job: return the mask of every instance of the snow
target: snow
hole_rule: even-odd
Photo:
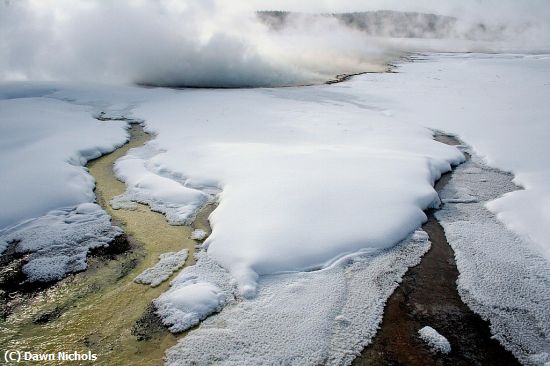
[[[519,236],[506,229],[505,225],[487,210],[486,203],[505,194],[509,194],[517,189],[512,182],[512,175],[487,167],[475,154],[471,160],[457,168],[451,180],[441,193],[442,199],[445,203],[436,216],[444,228],[448,241],[455,253],[457,266],[459,270],[458,289],[462,299],[468,306],[485,319],[490,320],[492,334],[523,363],[529,365],[542,365],[550,359],[550,263],[533,247],[527,243]]]
[[[541,365],[550,360],[550,301],[550,214],[550,163],[548,90],[550,83],[550,57],[546,55],[425,55],[422,60],[400,65],[397,75],[368,75],[353,79],[346,86],[361,95],[369,95],[374,87],[380,100],[379,107],[391,111],[391,117],[455,134],[470,146],[475,160],[459,167],[441,196],[445,206],[436,215],[443,225],[448,241],[454,250],[460,275],[458,285],[460,295],[467,305],[491,323],[491,331],[500,342],[525,364]],[[487,165],[512,173],[499,174]],[[513,183],[520,185],[524,189],[518,189]]]
[[[326,267],[341,257],[352,253],[390,247],[406,237],[426,219],[423,209],[438,204],[438,197],[431,184],[442,174],[464,159],[457,149],[433,141],[430,130],[397,121],[391,121],[379,110],[345,93],[334,92],[323,86],[307,88],[289,88],[282,90],[223,90],[179,91],[137,106],[133,114],[146,121],[147,129],[157,135],[151,145],[160,152],[146,160],[149,171],[162,172],[164,177],[177,175],[184,186],[197,191],[214,188],[221,190],[218,206],[210,217],[212,232],[205,242],[210,256],[228,270],[237,281],[242,295],[251,298],[256,294],[258,276],[291,271],[302,271]],[[131,174],[130,169],[117,163],[117,174]]]
[[[0,211],[0,230],[14,225],[25,220],[43,215],[51,210],[63,207],[73,207],[81,203],[94,201],[93,187],[95,182],[83,167],[86,162],[112,150],[126,141],[125,123],[120,121],[102,122],[96,120],[92,117],[93,107],[78,105],[46,97],[41,98],[35,97],[25,98],[21,96],[16,99],[0,100],[0,149],[2,156],[0,163],[0,195],[3,207]],[[0,89],[8,92],[13,89],[8,85]],[[29,94],[33,95],[31,87]]]
[[[398,284],[408,268],[417,264],[430,246],[426,232],[418,230],[396,246],[369,254],[351,257],[324,270],[261,276],[258,293],[254,299],[242,301],[228,273],[212,261],[205,252],[199,253],[197,265],[185,268],[175,280],[166,295],[186,287],[185,283],[197,277],[203,278],[221,288],[228,302],[223,311],[206,319],[199,327],[191,331],[166,353],[166,365],[197,364],[212,364],[223,358],[225,364],[242,365],[283,364],[314,365],[322,364],[331,365],[349,364],[376,333],[386,301]],[[170,324],[182,318],[175,317]],[[162,318],[163,311],[158,311]]]
[[[190,239],[197,240],[204,240],[208,235],[209,234],[205,231],[201,229],[194,229],[190,236]]]
[[[65,218],[74,216],[77,205],[93,201],[93,180],[81,166],[89,159],[113,149],[125,140],[125,122],[93,120],[104,109],[111,116],[128,116],[143,121],[147,130],[155,134],[154,139],[117,162],[116,175],[127,183],[128,191],[113,202],[114,207],[129,207],[140,201],[165,214],[169,223],[189,223],[202,205],[215,199],[219,204],[210,217],[212,233],[205,241],[196,265],[182,270],[168,291],[155,301],[160,318],[176,332],[189,328],[220,309],[167,353],[167,361],[175,365],[183,358],[207,363],[222,356],[239,365],[249,359],[265,364],[276,360],[312,364],[322,361],[328,364],[349,363],[375,333],[386,300],[408,266],[413,265],[428,246],[425,239],[412,244],[408,238],[426,218],[422,210],[441,204],[432,184],[444,172],[465,159],[459,150],[433,141],[431,128],[457,134],[487,164],[510,172],[523,191],[497,177],[479,161],[458,168],[457,180],[442,197],[443,210],[438,214],[456,254],[459,271],[459,292],[466,303],[490,322],[494,336],[526,364],[549,363],[548,324],[550,163],[548,92],[550,57],[538,55],[468,55],[434,55],[399,67],[399,73],[360,76],[338,85],[272,89],[204,90],[141,89],[128,87],[72,86],[0,87],[10,99],[0,100],[0,164],[1,228],[0,249],[7,245],[18,224],[35,231],[19,232],[22,244],[31,232],[48,237]],[[105,224],[93,240],[59,239],[63,243],[87,243],[54,263],[64,263],[50,277],[83,268],[86,250],[108,236],[107,222],[99,212],[88,215]],[[56,248],[35,248],[48,261]],[[26,268],[34,278],[49,277]],[[295,354],[286,346],[295,343]]]
[[[158,136],[156,142],[167,151],[154,158],[154,164],[168,171],[174,170],[196,182],[207,182],[222,189],[219,208],[211,215],[212,234],[206,242],[208,256],[229,270],[241,290],[235,295],[251,299],[229,308],[207,322],[167,355],[175,364],[191,350],[214,337],[208,333],[219,317],[224,337],[229,319],[241,319],[232,309],[260,301],[268,289],[267,278],[281,280],[280,273],[332,267],[339,257],[358,251],[345,244],[358,240],[365,251],[383,248],[384,244],[371,239],[384,231],[380,238],[396,240],[400,229],[413,226],[402,204],[408,199],[400,194],[419,197],[415,176],[422,168],[415,164],[415,158],[424,154],[421,134],[414,131],[418,125],[451,132],[473,144],[474,150],[488,162],[515,172],[515,182],[530,180],[523,191],[505,194],[504,199],[521,194],[540,198],[527,203],[532,210],[522,218],[514,216],[529,235],[509,223],[503,211],[495,217],[482,206],[506,192],[497,190],[487,199],[473,188],[460,197],[444,196],[445,205],[468,204],[483,209],[466,224],[456,217],[448,218],[461,231],[455,235],[444,225],[456,254],[460,274],[459,290],[464,301],[491,323],[492,331],[502,343],[524,362],[542,364],[547,361],[548,339],[547,240],[539,235],[548,231],[546,211],[547,185],[531,176],[549,177],[547,109],[544,100],[549,58],[530,56],[441,55],[426,61],[403,65],[399,74],[367,75],[329,89],[320,87],[262,91],[275,100],[264,101],[259,91],[240,91],[240,102],[249,106],[244,112],[231,91],[197,93],[188,97],[191,108],[183,101],[171,109],[169,99],[144,105],[136,110]],[[198,142],[192,148],[178,147],[175,135],[167,136],[162,132],[178,119],[171,115],[179,107],[193,123],[182,132],[186,139]],[[431,183],[444,169],[433,159],[428,165],[425,181]],[[224,354],[242,360],[229,351],[236,345],[231,343],[203,356],[207,359]],[[247,348],[266,348],[260,336],[249,335]],[[437,197],[415,201],[419,208],[437,204]],[[307,305],[295,305],[290,315],[311,313]],[[259,308],[267,312],[256,316],[264,321],[269,317],[266,300]],[[288,302],[288,296],[285,301],[269,303],[275,312]],[[255,326],[251,325],[238,331],[240,341]],[[500,199],[487,205],[493,210],[503,210]],[[306,304],[315,303],[314,293],[304,292]],[[306,348],[317,341],[301,335]],[[281,340],[272,336],[268,347],[274,347]],[[523,204],[518,207],[507,207],[508,212],[525,209]],[[234,213],[240,209],[248,215],[242,219]],[[271,354],[272,359],[286,359],[284,354]],[[203,113],[205,94],[211,102]],[[228,127],[244,123],[238,132]],[[225,142],[217,141],[218,128]],[[212,150],[200,149],[210,142]],[[260,170],[269,166],[267,177]],[[480,181],[489,182],[490,178],[480,176]],[[170,151],[179,150],[180,154],[172,156]],[[341,159],[347,150],[354,153]],[[479,239],[488,245],[480,248]],[[467,237],[469,250],[463,248]],[[210,136],[201,132],[208,127]],[[268,124],[268,132],[259,133]],[[516,236],[506,228],[516,230]]]
[[[147,269],[134,279],[135,283],[147,284],[152,287],[156,287],[169,278],[172,274],[183,266],[188,256],[188,249],[184,249],[178,252],[170,252],[164,253],[159,256],[159,262],[152,267]]]
[[[159,316],[165,325],[169,326],[169,329],[174,332],[181,332],[195,325],[201,320],[214,311],[220,311],[227,304],[234,300],[237,292],[235,282],[227,271],[208,256],[205,251],[200,251],[195,254],[196,260],[196,264],[183,269],[171,283],[171,288],[154,301]],[[203,286],[209,286],[216,289],[215,292],[219,301],[216,308],[206,313],[197,314],[192,305],[195,300],[192,298],[187,299],[189,306],[187,310],[179,305],[179,297],[177,294],[187,291],[182,289],[196,285],[198,278]],[[200,297],[197,301],[197,307],[201,308]]]
[[[16,251],[20,253],[31,253],[22,269],[28,280],[47,282],[61,279],[68,273],[81,271],[86,269],[86,257],[90,249],[106,246],[119,235],[122,234],[122,230],[111,225],[110,217],[98,205],[91,203],[84,203],[72,208],[65,208],[53,210],[38,218],[29,220],[11,229],[2,231],[2,241],[7,242],[17,242]]]
[[[114,171],[117,177],[126,183],[127,189],[125,193],[112,199],[111,205],[114,209],[125,208],[131,208],[137,202],[149,205],[152,210],[165,214],[169,224],[185,224],[190,223],[198,209],[207,201],[208,197],[204,192],[188,188],[174,180],[151,172],[146,160],[160,153],[148,146],[131,149],[125,156],[117,160],[114,167]]]
[[[221,310],[225,301],[224,295],[218,287],[210,283],[198,281],[193,281],[164,294],[159,297],[154,303],[162,319],[164,324],[171,325],[169,329],[173,332],[179,332],[187,329],[195,325],[212,313]]]
[[[455,134],[470,145],[473,149],[488,165],[514,174],[514,183],[524,188],[499,197],[488,206],[509,229],[517,233],[550,260],[550,154],[550,138],[548,96],[550,89],[550,56],[510,54],[492,55],[472,54],[425,55],[422,60],[400,65],[397,74],[385,75],[371,74],[353,79],[345,87],[354,90],[354,94],[369,96],[374,86],[380,100],[379,107],[391,110],[393,118],[438,129]]]
[[[4,84],[0,86],[0,176],[0,199],[2,206],[0,213],[0,252],[4,251],[8,243],[16,242],[16,252],[31,254],[22,269],[29,281],[55,281],[69,273],[84,270],[86,266],[86,255],[90,249],[106,245],[121,234],[121,230],[112,226],[108,215],[98,206],[91,203],[96,199],[93,192],[94,180],[83,166],[89,160],[113,150],[127,139],[126,122],[100,122],[92,117],[99,106],[91,105],[79,105],[51,97],[58,89],[56,85],[26,83],[22,84]]]
[[[451,350],[451,346],[447,339],[439,333],[433,328],[429,326],[425,326],[418,331],[420,337],[423,341],[427,343],[430,348],[435,351],[445,354],[449,353]]]

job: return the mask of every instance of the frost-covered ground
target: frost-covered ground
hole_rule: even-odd
[[[127,181],[130,190],[113,204],[132,205],[132,201],[148,203],[174,223],[188,222],[197,208],[215,198],[220,203],[210,218],[213,232],[205,241],[196,266],[187,268],[174,280],[171,289],[155,301],[161,317],[174,331],[184,330],[219,310],[167,353],[168,363],[179,364],[184,360],[210,361],[226,359],[236,364],[270,361],[312,364],[349,362],[374,335],[385,301],[409,265],[416,263],[429,244],[421,231],[411,236],[426,217],[422,210],[440,204],[432,185],[437,178],[464,159],[460,150],[433,141],[430,127],[457,134],[490,164],[513,173],[525,190],[509,193],[488,205],[500,222],[487,210],[481,212],[514,242],[494,243],[485,249],[508,259],[514,254],[516,271],[506,272],[499,281],[504,292],[507,283],[515,283],[514,273],[526,273],[521,283],[527,298],[541,296],[540,302],[522,301],[523,311],[510,312],[520,324],[539,324],[526,338],[537,347],[516,347],[527,333],[523,327],[510,328],[507,346],[523,359],[535,363],[546,363],[550,346],[547,329],[549,312],[536,310],[544,304],[547,288],[539,285],[549,277],[535,268],[546,268],[549,258],[550,144],[550,108],[546,100],[550,86],[550,56],[470,55],[434,55],[401,65],[397,74],[365,75],[337,85],[275,89],[197,90],[144,89],[128,87],[37,85],[1,85],[0,120],[2,153],[10,158],[1,160],[2,227],[6,228],[56,209],[93,201],[93,181],[82,167],[86,160],[114,148],[125,140],[124,122],[93,120],[101,111],[141,119],[156,138],[116,163],[117,176]],[[482,275],[502,263],[490,260],[482,266],[471,265],[476,258],[457,252],[462,296],[475,288],[492,287],[494,278]],[[492,321],[496,334],[502,312],[488,311],[502,292],[485,292],[474,309]],[[459,243],[451,234],[449,241],[457,250]],[[289,341],[296,345],[294,353],[288,350]],[[0,232],[4,241],[11,228]],[[474,238],[483,233],[470,230]],[[533,321],[532,314],[543,314]]]
[[[515,190],[511,175],[488,167],[480,161],[477,156],[457,168],[450,183],[440,192],[444,207],[435,214],[445,230],[447,238],[455,253],[457,266],[459,270],[458,289],[461,297],[468,306],[484,318],[491,320],[491,331],[499,341],[525,364],[547,364],[550,360],[550,263],[537,253],[536,248],[531,247],[517,235],[506,229],[503,223],[489,213],[487,206],[491,206],[497,198]]]

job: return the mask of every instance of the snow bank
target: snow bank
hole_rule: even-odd
[[[69,208],[53,210],[38,218],[30,220],[9,230],[0,233],[3,242],[17,242],[16,251],[20,253],[31,253],[22,269],[30,282],[37,281],[47,282],[61,279],[68,273],[80,271],[86,269],[86,257],[89,250],[98,247],[106,246],[122,233],[122,230],[111,225],[110,217],[98,205],[90,203],[83,203],[74,208]]]
[[[550,55],[519,55],[443,54],[439,55],[428,55],[412,63],[400,65],[398,74],[371,74],[353,79],[345,86],[358,96],[370,96],[375,85],[380,107],[391,110],[393,118],[427,126],[455,134],[468,143],[489,165],[514,174],[514,182],[524,188],[499,197],[488,206],[508,228],[517,233],[550,260],[550,143],[548,88],[550,81]]]
[[[550,216],[548,212],[550,197],[550,131],[548,125],[550,114],[547,98],[550,79],[550,57],[546,55],[456,55],[428,55],[414,62],[401,65],[397,74],[377,75],[371,74],[356,78],[344,85],[359,96],[369,96],[375,86],[380,108],[387,109],[393,118],[427,126],[455,134],[472,146],[472,150],[487,164],[513,173],[513,176],[496,172],[478,160],[459,167],[442,195],[443,209],[436,214],[444,227],[449,243],[454,249],[460,274],[458,286],[461,297],[473,310],[491,322],[491,330],[498,340],[524,363],[540,365],[550,361],[550,322],[548,310],[550,306]],[[524,188],[517,190],[511,180]]]
[[[268,278],[275,282],[286,278],[281,273],[326,268],[346,254],[383,248],[394,243],[423,220],[422,208],[439,204],[429,185],[452,164],[462,159],[454,150],[425,140],[429,136],[415,126],[424,125],[455,133],[481,151],[489,162],[516,172],[515,182],[526,181],[524,198],[548,195],[548,185],[543,184],[550,173],[547,120],[549,111],[544,100],[549,58],[538,56],[470,56],[443,56],[436,60],[404,65],[398,74],[363,76],[333,87],[291,88],[282,90],[214,91],[174,94],[173,99],[143,104],[136,112],[149,121],[149,128],[158,134],[157,142],[166,152],[155,157],[150,163],[168,171],[177,172],[198,182],[223,188],[219,206],[211,216],[213,232],[206,242],[208,256],[226,268],[237,281],[240,296],[251,298],[243,307],[260,300],[267,289]],[[548,225],[544,198],[527,203],[533,209],[522,218],[513,215],[525,230],[520,240],[486,211],[482,204],[506,193],[497,189],[487,198],[474,189],[467,192],[459,197],[443,196],[448,205],[478,205],[481,211],[465,225],[454,212],[447,221],[463,231],[455,236],[449,231],[449,240],[455,249],[461,274],[460,287],[461,295],[472,309],[491,320],[493,332],[502,343],[526,363],[548,362],[547,288],[546,277],[548,262],[536,252],[546,256]],[[238,317],[234,305],[227,308],[217,317],[209,320],[192,336],[167,354],[174,365],[205,339],[210,339],[209,331],[226,336],[227,317]],[[304,348],[296,353],[312,355],[314,364],[320,359],[318,341],[302,335]],[[311,314],[301,302],[314,299],[308,283],[296,301],[303,314]],[[255,347],[262,338],[256,334],[248,339],[247,347]],[[188,121],[180,133],[168,134],[181,126],[181,114]],[[228,355],[235,344],[211,352]],[[507,207],[508,212],[522,211],[526,206]],[[194,142],[191,146],[179,143],[181,137]],[[491,210],[505,210],[503,206],[490,203]],[[514,229],[500,211],[498,217]],[[269,315],[257,314],[265,322]],[[520,193],[506,194],[507,199]],[[223,319],[218,327],[215,318]],[[287,359],[280,354],[274,359]],[[249,330],[240,329],[239,336]]]
[[[520,237],[509,231],[486,207],[487,202],[517,189],[512,182],[512,175],[485,166],[475,154],[472,160],[456,168],[451,180],[440,194],[445,203],[443,208],[435,214],[444,228],[449,243],[454,251],[459,272],[458,289],[461,297],[469,307],[491,323],[491,333],[524,364],[533,365],[543,365],[550,360],[550,263],[537,251]]]
[[[156,134],[155,147],[162,152],[145,159],[148,168],[178,181],[186,187],[202,190],[214,188],[221,189],[218,206],[210,217],[212,232],[205,242],[210,256],[230,272],[237,281],[242,295],[253,298],[259,276],[283,272],[311,270],[326,267],[341,257],[352,253],[390,247],[406,237],[426,219],[423,209],[439,203],[432,184],[444,172],[464,159],[457,149],[433,141],[429,130],[391,119],[382,110],[375,107],[376,97],[358,99],[347,91],[334,91],[325,86],[268,90],[222,90],[178,91],[159,99],[140,104],[134,111],[134,115],[147,121],[147,129]],[[134,186],[133,173],[135,167],[120,163],[116,164],[117,174]],[[151,186],[146,195],[153,197],[162,192],[160,186]]]
[[[408,268],[419,263],[421,256],[430,248],[426,232],[417,231],[395,247],[341,261],[329,268],[318,271],[262,276],[259,283],[257,296],[249,301],[235,300],[230,291],[237,291],[227,280],[228,274],[221,267],[213,265],[206,253],[201,253],[196,266],[187,268],[179,275],[166,295],[179,290],[186,280],[195,277],[207,278],[214,283],[220,283],[229,300],[223,311],[202,322],[200,326],[189,333],[166,353],[166,363],[170,365],[195,364],[213,364],[223,359],[225,364],[244,365],[282,364],[315,365],[321,364],[332,365],[349,364],[376,333],[378,325],[381,321],[385,303]]]
[[[188,249],[184,249],[178,252],[169,252],[161,254],[159,258],[159,262],[152,267],[147,269],[134,279],[135,283],[147,284],[152,287],[156,287],[169,278],[172,274],[183,266],[188,256]]]
[[[108,215],[98,206],[91,203],[96,199],[93,192],[94,181],[83,166],[88,160],[99,157],[121,145],[127,138],[124,122],[100,122],[93,118],[97,105],[78,105],[51,98],[60,86],[43,84],[16,84],[0,85],[0,152],[2,156],[0,163],[0,199],[2,206],[0,213],[0,252],[5,251],[6,244],[16,241],[16,251],[30,254],[23,270],[30,281],[51,281],[60,279],[68,273],[84,270],[86,266],[86,255],[90,249],[106,245],[121,234],[121,230],[112,226]]]
[[[126,141],[125,123],[121,121],[101,122],[93,118],[94,107],[90,106],[76,105],[50,98],[24,97],[25,93],[35,95],[38,91],[30,87],[26,88],[7,85],[0,86],[1,94],[7,94],[14,89],[19,93],[18,98],[12,99],[0,100],[0,151],[2,155],[0,163],[0,199],[2,206],[0,213],[0,230],[7,228],[25,220],[43,215],[51,210],[63,207],[74,207],[83,202],[93,202],[95,198],[93,192],[94,182],[83,166],[88,161],[114,149]]]
[[[451,346],[447,339],[439,333],[433,328],[429,326],[426,326],[421,329],[418,332],[421,339],[428,344],[428,345],[432,350],[446,354],[451,351]]]

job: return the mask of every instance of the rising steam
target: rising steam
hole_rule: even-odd
[[[548,29],[533,22],[499,24],[495,21],[486,24],[479,20],[463,22],[452,17],[420,16],[407,15],[414,21],[403,21],[403,14],[392,13],[349,16],[287,14],[283,20],[256,13],[250,3],[213,0],[129,0],[125,1],[93,0],[4,0],[0,5],[0,80],[25,80],[96,81],[114,83],[133,83],[169,86],[228,87],[279,86],[323,82],[338,74],[384,70],[389,60],[404,51],[421,49],[462,50],[497,49],[513,35],[523,34],[529,40]],[[456,39],[469,42],[458,49],[451,42],[425,43],[402,41],[409,38]],[[424,31],[421,24],[432,18],[430,33]]]

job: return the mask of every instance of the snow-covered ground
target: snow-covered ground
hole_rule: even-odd
[[[437,212],[436,216],[444,228],[447,238],[454,251],[459,272],[458,289],[462,299],[469,307],[484,318],[491,320],[491,332],[506,348],[510,350],[525,364],[547,364],[550,360],[550,263],[536,251],[536,247],[530,246],[521,237],[506,229],[505,225],[487,210],[487,203],[517,189],[512,182],[511,175],[486,166],[476,155],[470,160],[457,168],[450,183],[441,191],[441,198],[444,203],[443,208]]]
[[[0,244],[14,224],[46,214],[50,210],[93,201],[93,181],[82,167],[86,160],[114,148],[125,140],[124,122],[93,120],[101,110],[145,120],[146,129],[157,134],[153,140],[116,164],[117,176],[128,181],[129,191],[114,204],[129,204],[133,200],[150,204],[174,223],[187,222],[196,208],[216,197],[220,204],[211,216],[212,232],[204,243],[196,266],[185,269],[173,282],[171,289],[156,301],[160,317],[177,332],[220,310],[168,352],[168,362],[178,364],[184,357],[211,361],[222,355],[236,363],[272,360],[314,364],[348,362],[371,339],[381,318],[384,303],[408,266],[416,263],[429,244],[421,232],[414,233],[426,217],[422,210],[440,204],[432,185],[439,176],[464,159],[459,149],[433,141],[430,128],[456,133],[490,164],[514,173],[516,182],[525,188],[488,203],[502,227],[529,256],[544,265],[549,262],[550,205],[550,107],[546,101],[550,84],[550,57],[527,55],[435,55],[400,66],[397,74],[369,74],[342,84],[275,89],[201,90],[144,89],[128,87],[37,85],[28,87],[0,85],[0,117],[2,160],[0,193],[3,205]],[[535,363],[546,363],[549,349],[547,311],[538,324],[537,350],[508,346],[523,358]],[[476,278],[479,286],[491,285],[490,278],[479,276],[480,267],[459,264],[459,269]],[[547,273],[532,273],[523,283],[527,294],[537,290],[537,277]],[[296,354],[285,353],[284,344],[297,344]],[[521,256],[514,265],[527,268],[531,263]],[[494,252],[512,250],[509,245],[494,245]],[[518,327],[510,339],[521,339],[524,331]],[[462,293],[470,289],[468,281],[461,281]],[[529,311],[515,313],[519,317],[531,317]],[[493,321],[493,313],[477,310]],[[480,309],[487,309],[490,303],[481,301]],[[262,323],[262,335],[254,326]],[[221,335],[227,336],[227,343],[220,342]]]
[[[0,201],[2,205],[0,212],[0,254],[8,247],[8,243],[17,242],[16,251],[32,254],[23,269],[29,280],[51,281],[60,279],[68,273],[86,269],[86,255],[90,249],[106,245],[123,231],[111,226],[110,218],[99,206],[90,203],[96,199],[93,192],[94,180],[82,166],[89,160],[113,150],[127,139],[124,122],[106,123],[94,119],[95,109],[91,106],[74,104],[67,101],[44,97],[56,90],[54,86],[37,85],[29,86],[17,84],[0,86]]]
[[[40,96],[49,94],[47,89],[35,88],[25,88],[14,85],[0,87],[0,139],[2,158],[0,162],[0,195],[3,207],[0,211],[0,229],[12,226],[24,220],[42,215],[52,209],[93,201],[94,180],[82,167],[86,161],[100,156],[112,150],[127,139],[123,122],[100,122],[93,118],[94,111],[92,107]]]
[[[530,244],[534,244],[543,255],[550,260],[550,143],[550,108],[548,104],[550,92],[550,55],[525,55],[441,54],[420,58],[414,62],[400,65],[398,74],[390,75],[375,74],[355,79],[342,86],[367,96],[373,93],[390,103],[381,103],[380,107],[392,110],[393,118],[438,129],[456,134],[470,145],[489,165],[514,174],[514,182],[525,189],[507,194],[489,205],[489,209],[512,230],[519,234]]]
[[[253,298],[257,289],[258,276],[286,272],[302,271],[323,268],[344,256],[361,251],[373,251],[394,245],[416,229],[427,218],[422,210],[439,202],[432,185],[439,176],[464,159],[457,149],[433,141],[430,130],[395,119],[387,119],[385,112],[341,92],[323,87],[264,90],[211,90],[176,92],[143,104],[134,109],[134,114],[147,121],[147,129],[158,135],[145,149],[155,148],[159,151],[145,162],[149,169],[158,175],[174,179],[190,190],[220,189],[219,205],[211,216],[212,232],[205,242],[209,255],[229,271],[238,282],[240,295]],[[126,171],[120,160],[116,168],[119,175]],[[174,193],[174,198],[164,197],[168,201],[179,202]]]

